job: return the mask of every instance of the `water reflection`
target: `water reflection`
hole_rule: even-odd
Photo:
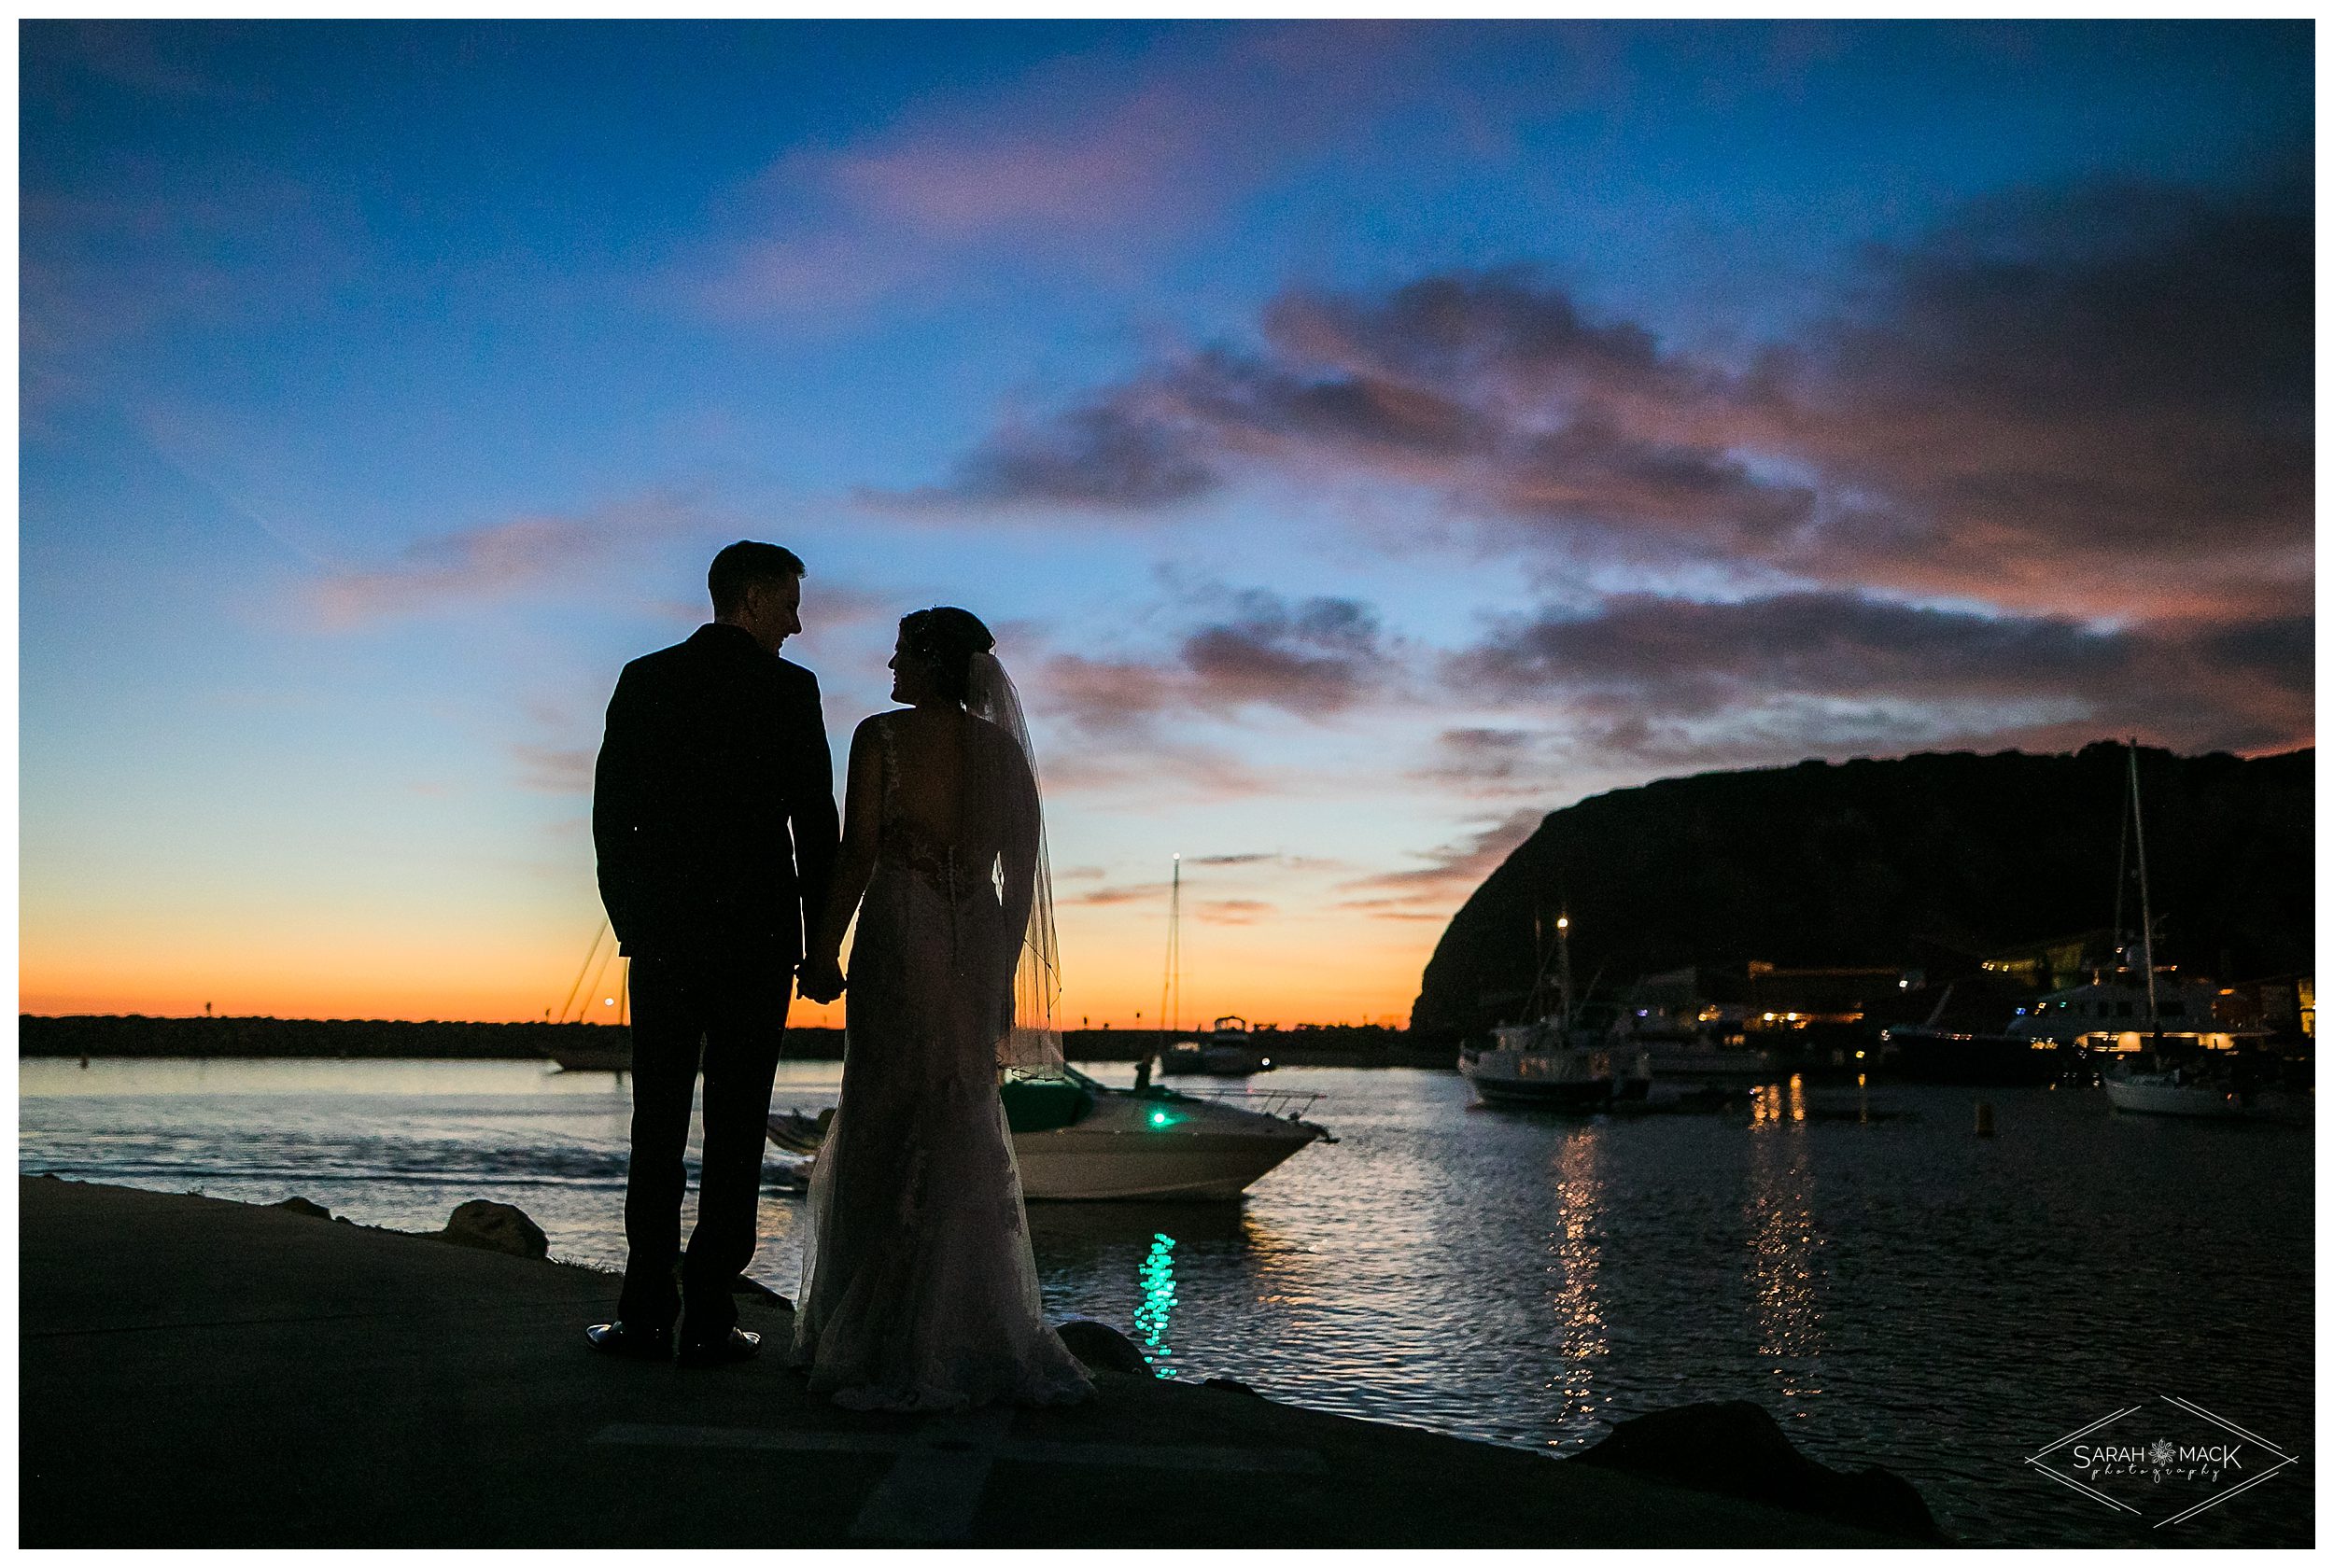
[[[1785,1085],[1767,1084],[1757,1086],[1752,1098],[1752,1127],[1759,1128],[1772,1128],[1787,1123],[1804,1123],[1807,1118],[1807,1098],[1801,1075],[1793,1073]]]
[[[1234,1203],[1037,1203],[1026,1211],[1047,1309],[1067,1315],[1090,1314],[1117,1323],[1128,1323],[1160,1378],[1176,1378],[1188,1364],[1175,1346],[1187,1339],[1219,1359],[1223,1352],[1220,1323],[1216,1333],[1177,1318],[1198,1309],[1203,1319],[1250,1312],[1276,1297],[1258,1281],[1273,1254],[1290,1252],[1289,1244]],[[1131,1308],[1124,1291],[1133,1285]]]
[[[1598,1129],[1587,1128],[1567,1137],[1555,1154],[1554,1169],[1558,1221],[1547,1243],[1554,1260],[1546,1269],[1554,1278],[1550,1301],[1559,1332],[1556,1365],[1545,1387],[1557,1395],[1556,1423],[1560,1431],[1591,1415],[1596,1403],[1596,1366],[1609,1350],[1599,1295],[1603,1242],[1602,1225],[1603,1186],[1599,1166],[1602,1138]]]
[[[1145,1358],[1159,1378],[1173,1379],[1179,1370],[1169,1363],[1174,1351],[1168,1337],[1176,1295],[1173,1258],[1175,1240],[1160,1232],[1155,1236],[1139,1273],[1140,1299],[1133,1317],[1136,1334],[1142,1343]]]
[[[1818,1255],[1824,1240],[1817,1235],[1812,1202],[1811,1146],[1807,1134],[1807,1099],[1801,1079],[1795,1074],[1786,1085],[1762,1087],[1753,1108],[1753,1135],[1749,1143],[1749,1185],[1745,1214],[1750,1239],[1746,1276],[1760,1355],[1776,1361],[1771,1368],[1786,1399],[1820,1394],[1813,1374],[1823,1346],[1822,1296],[1827,1276]]]

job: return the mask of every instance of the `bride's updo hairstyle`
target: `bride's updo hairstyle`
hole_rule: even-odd
[[[929,668],[941,693],[961,706],[970,699],[972,656],[993,650],[995,637],[978,618],[958,607],[939,607],[913,612],[902,619],[899,633],[901,643]]]

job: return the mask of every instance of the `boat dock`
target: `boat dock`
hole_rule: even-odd
[[[1095,1402],[1076,1407],[924,1418],[846,1411],[813,1397],[775,1355],[713,1372],[612,1361],[585,1348],[582,1326],[610,1314],[617,1282],[608,1274],[258,1206],[38,1178],[20,1178],[21,1546],[34,1547],[829,1547],[949,1543],[991,1547],[1878,1547],[1908,1544],[1828,1519],[1505,1448],[1306,1410],[1251,1394],[1102,1371]],[[743,1324],[781,1344],[790,1320],[776,1304],[746,1302]]]

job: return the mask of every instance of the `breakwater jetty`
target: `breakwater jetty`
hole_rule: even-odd
[[[812,1397],[775,1356],[706,1373],[602,1359],[584,1347],[581,1326],[608,1313],[616,1281],[594,1270],[329,1220],[314,1211],[21,1177],[21,1545],[35,1547],[824,1547],[952,1542],[989,1547],[1873,1547],[1908,1543],[1830,1518],[1670,1485],[1634,1473],[1296,1408],[1256,1394],[1098,1370],[1098,1398],[1081,1407],[921,1417],[845,1411]],[[778,1302],[744,1303],[744,1323],[782,1342],[789,1316]]]
[[[629,1050],[629,1027],[614,1024],[277,1018],[271,1016],[180,1017],[136,1015],[20,1015],[20,1057],[147,1058],[555,1059],[565,1054],[590,1059]],[[1444,1041],[1420,1042],[1399,1029],[1368,1026],[1302,1026],[1259,1035],[1275,1060],[1293,1066],[1400,1066],[1451,1069],[1456,1049]],[[1065,1029],[1064,1050],[1073,1061],[1132,1062],[1160,1048],[1156,1029]],[[845,1037],[841,1029],[789,1027],[783,1052],[788,1060],[841,1060]]]

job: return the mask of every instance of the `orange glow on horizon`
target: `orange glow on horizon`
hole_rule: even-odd
[[[344,950],[262,960],[229,954],[185,955],[171,962],[139,962],[117,952],[91,957],[49,949],[36,955],[29,943],[21,957],[19,1012],[34,1015],[113,1015],[201,1017],[207,1002],[217,1016],[397,1021],[545,1022],[576,981],[577,955],[513,945],[499,953],[407,953],[391,962]],[[1295,929],[1271,935],[1261,927],[1205,933],[1187,929],[1179,1029],[1203,1028],[1219,1015],[1237,1015],[1257,1025],[1338,1024],[1404,1026],[1437,929],[1371,948],[1350,921],[1289,922]],[[1065,942],[1066,979],[1060,1023],[1066,1029],[1156,1030],[1159,1027],[1160,960],[1150,931],[1139,931],[1138,941]],[[788,1017],[794,1028],[841,1028],[845,1003],[819,1004],[796,998]],[[599,1005],[584,1009],[593,1021],[615,1021],[602,985]]]

